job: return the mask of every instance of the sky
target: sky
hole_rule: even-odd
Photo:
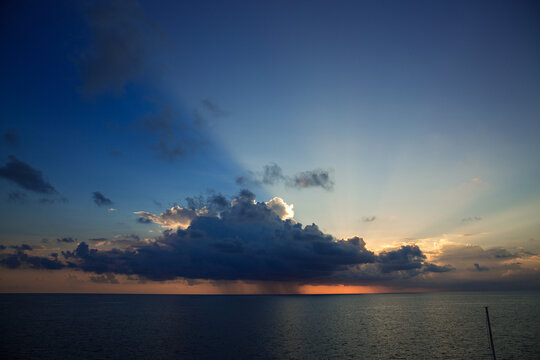
[[[285,1],[77,1],[38,2],[3,1],[0,18],[0,292],[198,293],[355,293],[464,290],[540,290],[540,7],[536,1]]]

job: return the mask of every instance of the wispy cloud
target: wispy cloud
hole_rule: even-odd
[[[111,206],[113,205],[113,201],[110,199],[104,196],[101,192],[97,191],[92,193],[92,198],[95,204],[99,206]]]
[[[148,55],[153,45],[161,35],[159,28],[149,21],[140,5],[136,1],[128,0],[114,0],[110,1],[102,1],[88,2],[85,11],[85,15],[91,36],[88,46],[76,59],[82,83],[80,89],[83,94],[91,96],[106,92],[118,94],[123,93],[128,83],[141,77],[145,68]]]
[[[3,139],[6,144],[12,147],[16,147],[18,146],[20,141],[19,136],[19,134],[14,129],[10,129],[3,133]]]
[[[27,190],[43,194],[56,194],[57,192],[53,186],[43,178],[42,172],[33,168],[29,165],[17,159],[15,156],[11,155],[7,164],[0,168],[0,177],[4,178],[14,183]]]
[[[328,191],[333,190],[335,184],[332,175],[332,170],[317,169],[300,172],[292,176],[285,175],[281,167],[274,163],[269,163],[271,164],[265,165],[262,172],[250,172],[246,175],[237,177],[235,182],[240,185],[272,185],[283,184],[288,187],[296,188],[300,189],[314,187],[319,187]]]
[[[477,222],[482,220],[482,217],[478,216],[470,216],[472,217],[467,217],[462,219],[461,221],[464,223],[472,223]]]

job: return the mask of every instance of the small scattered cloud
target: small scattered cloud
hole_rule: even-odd
[[[60,243],[76,243],[77,241],[76,239],[69,237],[66,237],[62,238],[57,238],[56,241]]]
[[[18,146],[20,141],[19,136],[19,134],[14,129],[10,129],[3,133],[3,139],[6,144],[12,147],[16,147]]]
[[[53,186],[43,178],[42,172],[33,168],[29,165],[17,159],[15,156],[11,155],[7,164],[0,168],[0,177],[8,180],[27,190],[42,194],[56,194],[57,192]]]
[[[151,142],[150,148],[158,154],[163,159],[173,162],[186,156],[194,153],[203,147],[209,144],[209,140],[205,138],[198,128],[180,118],[171,105],[159,103],[155,111],[145,115],[135,122],[134,128],[142,130],[143,133],[147,135]]]
[[[477,271],[489,271],[489,268],[487,267],[481,266],[477,263],[474,263],[474,270]]]
[[[462,219],[461,221],[464,223],[471,223],[478,222],[482,220],[482,217],[478,216],[470,216],[472,217],[467,217]]]
[[[330,170],[317,169],[315,170],[301,172],[293,177],[293,186],[299,188],[320,187],[326,190],[333,190],[334,184],[333,180],[331,179]]]
[[[92,238],[88,239],[88,241],[93,242],[103,242],[109,240],[106,238],[100,237],[102,238]]]
[[[98,283],[102,283],[102,284],[106,283],[111,284],[118,284],[119,282],[115,275],[112,273],[106,273],[103,275],[90,276],[90,280],[93,282]]]
[[[207,110],[209,112],[214,116],[220,117],[229,116],[231,113],[228,111],[226,111],[221,108],[213,101],[207,98],[201,101],[201,105],[203,109]]]
[[[41,198],[36,201],[40,204],[47,204],[49,205],[59,203],[64,203],[68,202],[68,199],[64,197],[59,197],[61,198]]]
[[[331,170],[315,169],[298,173],[292,176],[288,176],[284,174],[280,166],[274,163],[269,164],[264,166],[262,172],[250,172],[246,175],[237,177],[235,182],[239,185],[276,185],[281,183],[288,187],[296,188],[300,189],[314,187],[319,187],[328,191],[333,190],[335,184],[333,178]]]
[[[141,240],[139,236],[135,234],[119,234],[114,236],[114,241],[139,241]]]
[[[111,157],[118,158],[122,156],[122,152],[116,149],[110,149],[109,152],[108,152]]]
[[[152,224],[153,222],[150,218],[144,217],[138,217],[136,221],[139,223],[144,224]],[[135,214],[142,215],[140,214],[144,212],[135,212]]]
[[[13,192],[9,192],[7,196],[7,200],[14,203],[24,203],[26,202],[28,198],[26,194],[26,193],[19,191],[11,191]]]
[[[96,205],[101,206],[109,206],[113,205],[113,201],[106,197],[100,192],[97,191],[92,193],[92,198]]]
[[[161,38],[161,30],[154,24],[149,21],[138,2],[131,0],[113,0],[111,1],[102,1],[88,2],[85,11],[85,16],[91,37],[87,49],[83,51],[75,61],[78,67],[82,84],[80,90],[84,95],[93,96],[103,93],[123,94],[128,83],[137,79],[143,75],[148,55],[157,39]]]
[[[14,245],[8,246],[12,249],[14,249],[18,251],[31,251],[33,249],[30,245],[26,244],[23,244],[19,245]]]

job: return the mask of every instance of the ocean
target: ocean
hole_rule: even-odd
[[[489,308],[497,359],[540,359],[540,292],[487,292],[447,293],[351,295],[233,295],[229,296],[167,295],[31,294],[0,294],[0,353],[3,359],[492,359],[484,306]]]

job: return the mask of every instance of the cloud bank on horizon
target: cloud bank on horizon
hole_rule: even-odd
[[[116,275],[134,276],[142,280],[159,281],[180,279],[197,280],[229,281],[282,282],[318,285],[351,285],[386,284],[396,287],[465,289],[472,286],[486,287],[486,274],[491,272],[489,288],[517,287],[538,288],[540,271],[521,264],[539,255],[528,252],[514,252],[504,249],[484,250],[478,247],[449,246],[430,258],[417,245],[403,245],[397,248],[376,253],[368,249],[362,238],[337,239],[321,231],[316,224],[304,226],[293,219],[292,205],[276,197],[267,202],[257,202],[253,193],[248,190],[243,190],[228,203],[222,194],[213,194],[204,199],[187,199],[192,208],[176,206],[160,214],[135,212],[146,223],[154,223],[166,228],[160,237],[142,240],[136,235],[121,236],[109,242],[110,248],[91,247],[87,242],[79,242],[75,249],[52,254],[47,257],[28,254],[33,248],[26,245],[4,249],[0,256],[0,264],[11,269],[28,268],[38,270],[56,270],[67,269],[87,272],[99,282],[117,283]],[[72,238],[58,238],[57,242],[76,243]],[[108,239],[91,239],[95,243],[105,243]],[[493,279],[493,273],[502,274],[500,279]],[[456,271],[455,263],[461,271]]]

